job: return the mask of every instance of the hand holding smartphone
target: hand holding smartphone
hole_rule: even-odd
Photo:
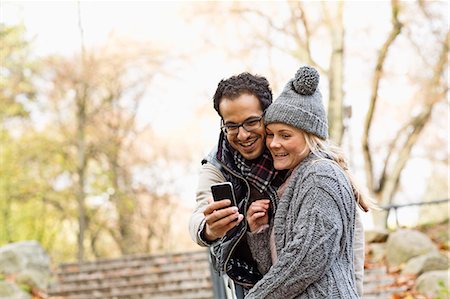
[[[219,201],[225,199],[229,199],[231,202],[231,206],[237,206],[233,188],[231,183],[229,182],[222,182],[224,183],[219,183],[211,185],[211,189],[214,201]]]
[[[205,233],[204,234],[206,240],[212,241],[222,237],[226,234],[234,234],[234,229],[244,218],[242,214],[239,214],[233,187],[230,182],[225,182],[211,185],[211,190],[215,204],[209,204],[206,208],[204,212],[206,219]],[[223,204],[217,204],[217,202],[225,199],[231,200],[231,204],[227,206]]]

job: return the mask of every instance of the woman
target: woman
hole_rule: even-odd
[[[281,95],[265,112],[266,144],[272,154],[275,168],[279,170],[287,169],[291,173],[286,182],[278,190],[280,199],[269,237],[271,260],[273,264],[263,278],[251,289],[245,298],[343,298],[347,299],[358,298],[355,282],[355,273],[353,263],[353,247],[356,207],[358,203],[366,210],[366,206],[351,178],[342,155],[327,143],[328,133],[327,119],[320,92],[317,88],[319,80],[319,73],[311,67],[301,67],[294,78],[288,82]],[[264,229],[263,221],[258,221],[268,213],[263,205],[252,205],[248,211],[247,218],[251,231],[259,231]],[[267,264],[267,257],[261,256],[262,250],[254,256],[259,265]],[[255,234],[252,238],[261,238],[260,245],[267,244],[267,234]]]

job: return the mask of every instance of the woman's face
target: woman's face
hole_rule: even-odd
[[[292,169],[296,167],[310,152],[305,140],[303,131],[299,129],[289,125],[281,123],[271,123],[266,126],[266,145],[272,154],[274,162],[274,166],[277,170]]]

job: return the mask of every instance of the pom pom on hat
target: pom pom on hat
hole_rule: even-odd
[[[316,90],[318,86],[319,80],[319,74],[317,70],[313,68],[308,66],[304,66],[299,69],[296,73],[295,77],[293,81],[293,86],[296,92],[303,95],[313,95]]]
[[[326,113],[322,101],[322,96],[318,88],[319,78],[320,76],[317,70],[309,66],[302,66],[296,73],[295,77],[288,82],[279,97],[270,105],[266,111],[264,119],[266,125],[272,123],[284,123],[300,129],[307,132],[315,135],[324,140],[328,139],[328,123]]]

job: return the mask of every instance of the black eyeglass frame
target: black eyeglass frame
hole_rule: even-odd
[[[236,134],[239,132],[239,128],[242,127],[245,131],[250,132],[260,128],[261,126],[261,119],[262,121],[265,113],[264,111],[263,114],[257,117],[250,118],[241,123],[228,125],[225,125],[223,119],[221,120],[222,126],[221,124],[221,129],[224,133],[225,134]],[[249,122],[255,122],[253,121],[257,121],[259,125],[256,127],[251,129],[247,129],[246,126]],[[237,131],[230,133],[227,131],[231,128],[236,130]]]

